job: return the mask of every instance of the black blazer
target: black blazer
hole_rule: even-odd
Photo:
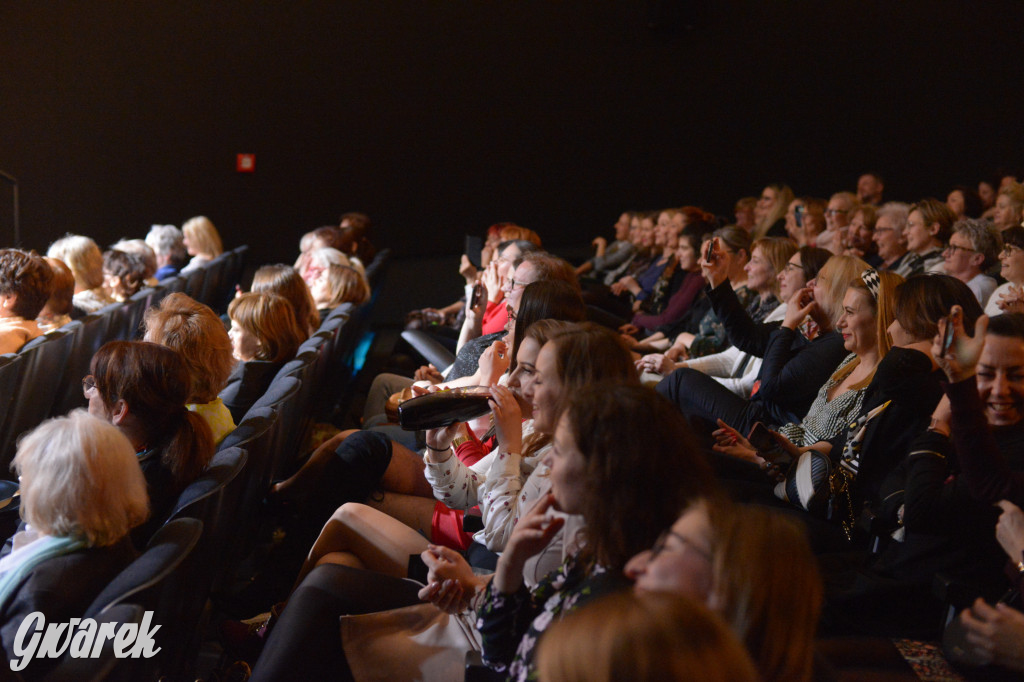
[[[126,537],[114,545],[107,547],[88,548],[50,559],[38,565],[4,604],[0,605],[0,637],[8,662],[14,656],[13,647],[17,632],[25,617],[37,610],[44,615],[47,623],[66,623],[72,618],[81,618],[96,597],[136,557],[130,540]],[[21,674],[24,679],[37,679],[45,675],[60,659],[36,659]]]

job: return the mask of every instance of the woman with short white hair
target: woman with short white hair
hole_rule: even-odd
[[[45,421],[21,440],[13,463],[21,483],[21,515],[25,523],[4,548],[0,564],[0,639],[9,659],[13,656],[17,633],[26,616],[40,611],[48,623],[67,623],[72,618],[81,618],[93,600],[135,557],[128,531],[145,521],[149,511],[146,483],[131,444],[118,428],[77,409],[66,416]],[[30,678],[42,677],[60,659],[37,659],[22,674]]]

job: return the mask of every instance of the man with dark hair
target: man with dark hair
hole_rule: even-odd
[[[877,173],[871,171],[860,176],[857,185],[857,195],[861,204],[869,204],[877,206],[881,206],[883,199],[884,183],[882,177]]]

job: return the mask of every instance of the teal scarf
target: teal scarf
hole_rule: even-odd
[[[84,540],[67,536],[63,537],[47,536],[31,543],[24,551],[27,552],[20,564],[12,569],[0,574],[0,607],[6,604],[8,600],[27,576],[40,564],[50,559],[74,552],[87,546]]]

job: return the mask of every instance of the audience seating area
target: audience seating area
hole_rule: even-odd
[[[354,377],[352,354],[369,327],[373,305],[381,287],[390,251],[381,251],[366,270],[373,287],[373,298],[359,309],[347,304],[335,309],[272,381],[271,385],[221,445],[205,473],[184,490],[167,521],[136,560],[95,599],[86,616],[102,622],[138,623],[144,611],[156,611],[152,622],[162,626],[164,650],[151,659],[115,659],[108,645],[97,660],[63,659],[47,679],[106,679],[125,680],[194,679],[209,597],[227,588],[241,559],[254,547],[262,502],[272,481],[295,468],[300,449],[316,418],[329,416],[344,399]],[[0,356],[0,457],[7,477],[19,437],[46,419],[86,405],[81,383],[94,352],[108,340],[140,340],[143,313],[170,293],[182,291],[220,312],[225,311],[243,271],[247,246],[226,253],[195,272],[172,278],[160,286],[141,290],[127,302],[111,305],[30,342],[20,352]]]

